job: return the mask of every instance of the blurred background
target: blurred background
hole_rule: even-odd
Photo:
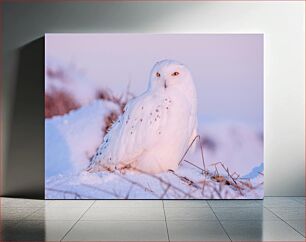
[[[199,119],[211,122],[229,120],[246,123],[262,131],[263,115],[263,34],[178,34],[174,35],[142,34],[46,34],[46,63],[47,67],[46,92],[50,90],[49,79],[60,78],[62,74],[70,75],[69,78],[79,82],[79,86],[73,86],[75,92],[82,103],[89,101],[95,94],[95,90],[99,88],[108,88],[118,95],[124,93],[129,82],[131,92],[137,95],[145,91],[148,81],[149,73],[155,62],[164,59],[175,59],[185,64],[190,68],[194,78],[198,92]]]
[[[114,103],[117,108],[111,109],[101,122],[103,133],[98,135],[103,136],[113,121],[120,115],[125,104],[131,97],[139,95],[146,90],[150,71],[153,65],[158,61],[164,59],[172,59],[180,61],[190,68],[197,88],[199,132],[203,146],[207,164],[223,161],[230,170],[241,175],[248,175],[255,167],[260,167],[259,171],[263,172],[263,34],[107,34],[46,34],[45,43],[46,54],[45,113],[46,118],[50,118],[67,113],[84,106],[93,105],[94,101],[99,99]],[[60,150],[50,148],[61,142],[48,132],[48,122],[46,128],[46,155],[47,169],[52,170],[59,159]],[[90,149],[78,146],[75,141],[70,144],[72,150],[78,147],[78,152],[71,162],[89,160],[99,144],[93,144]],[[78,130],[70,140],[78,139],[82,135]],[[79,150],[84,150],[88,157],[80,155]],[[63,155],[61,163],[67,160],[67,155]],[[93,111],[104,113],[104,108]],[[91,140],[95,134],[86,134]],[[73,132],[69,131],[69,136],[73,136]],[[75,119],[70,122],[81,122]]]

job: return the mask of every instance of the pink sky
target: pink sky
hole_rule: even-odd
[[[155,62],[164,59],[176,59],[189,67],[193,75],[198,92],[198,100],[199,118],[205,121],[237,121],[250,124],[261,130],[263,129],[263,34],[257,34],[124,34],[46,34],[46,58],[50,57],[64,63],[72,63],[79,69],[83,70],[88,78],[96,82],[103,87],[108,87],[120,93],[124,91],[129,80],[131,81],[131,91],[136,94],[142,93],[147,87],[149,73]]]

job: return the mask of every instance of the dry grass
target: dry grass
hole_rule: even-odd
[[[66,91],[54,89],[53,88],[52,92],[47,93],[46,91],[45,96],[45,118],[51,118],[54,116],[63,115],[73,110],[80,108],[81,104],[80,106],[79,102],[73,97],[74,96]],[[46,72],[46,76],[51,80],[55,82],[60,82],[68,84],[66,85],[71,85],[71,83],[69,79],[67,79],[66,72],[62,69],[56,69],[48,68],[47,66]]]
[[[81,106],[79,102],[70,94],[66,91],[57,90],[53,90],[52,93],[45,93],[45,118],[51,118],[54,116],[63,115],[68,113],[73,110],[79,109]],[[95,99],[97,100],[100,99],[106,101],[111,102],[117,106],[119,111],[113,111],[108,114],[104,119],[105,124],[104,133],[108,131],[114,121],[116,121],[119,116],[124,112],[124,108],[126,104],[130,98],[135,97],[129,90],[129,84],[125,92],[119,96],[115,95],[111,90],[107,89],[102,89],[97,91]],[[56,78],[62,82],[66,82],[64,73],[60,70],[56,72],[48,68],[46,74],[53,78]]]
[[[54,116],[61,115],[63,115],[73,110],[80,108],[80,104],[70,95],[67,93],[60,91],[55,91],[51,93],[53,94],[45,94],[45,118],[50,118]]]
[[[111,127],[112,125],[124,111],[124,109],[127,103],[130,99],[134,97],[134,95],[129,91],[130,83],[129,83],[127,87],[125,92],[119,96],[115,95],[111,90],[107,89],[101,89],[101,90],[97,92],[97,99],[100,99],[106,101],[111,102],[117,106],[119,111],[113,111],[108,114],[104,119],[104,134],[106,134]]]

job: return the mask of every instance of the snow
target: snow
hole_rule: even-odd
[[[62,116],[56,116],[45,121],[45,142],[46,184],[45,197],[49,199],[112,199],[116,198],[125,199],[158,199],[163,198],[167,199],[214,198],[231,198],[242,199],[247,198],[251,199],[263,197],[263,174],[262,140],[257,131],[243,124],[235,123],[217,123],[212,125],[201,123],[199,127],[204,145],[205,162],[211,174],[205,176],[200,169],[193,166],[184,161],[175,172],[166,172],[156,175],[141,173],[136,171],[88,173],[83,169],[89,165],[89,160],[101,143],[104,135],[104,118],[112,111],[118,111],[118,107],[112,103],[100,100],[95,100],[80,108]],[[243,189],[238,189],[222,167],[217,165],[218,171],[233,185],[223,185],[211,178],[216,174],[214,162],[222,162],[229,170],[231,174],[238,173],[243,178],[235,180]],[[187,159],[201,168],[203,167],[199,145],[194,152],[189,154]]]
[[[104,125],[105,127],[104,119],[110,112],[118,109],[113,103],[97,100],[90,104],[79,109],[62,116],[56,116],[50,119],[46,119],[45,124],[45,166],[46,164],[45,172],[46,178],[58,174],[63,174],[70,172],[77,171],[88,165],[88,161],[95,153],[98,144],[102,142],[104,134]]]
[[[176,173],[181,176],[178,177],[169,172],[159,174],[157,178],[150,175],[131,172],[122,175],[119,171],[112,173],[107,172],[93,173],[88,173],[85,171],[69,176],[57,176],[53,177],[47,181],[46,198],[51,199],[75,198],[92,199],[158,199],[162,198],[167,199],[208,199],[212,198],[219,199],[223,198],[234,199],[257,199],[263,197],[263,188],[261,184],[263,179],[259,177],[251,180],[253,185],[259,188],[252,190],[245,189],[241,195],[238,190],[228,186],[222,186],[218,183],[209,180],[203,193],[201,183],[204,179],[204,175],[197,170],[186,165],[182,165]],[[182,179],[180,177],[192,177],[195,185],[194,186]],[[218,195],[214,190],[220,190],[221,196]],[[65,193],[65,191],[70,191],[71,194]],[[167,191],[168,186],[172,187]]]
[[[264,166],[262,162],[259,166],[253,168],[249,173],[244,176],[243,177],[243,178],[248,179],[253,179],[257,177],[259,173],[263,173],[264,171]]]
[[[263,161],[263,142],[261,132],[245,124],[236,122],[215,122],[211,124],[201,123],[199,126],[200,133],[203,144],[206,163],[209,166],[216,162],[221,161],[232,171],[236,172],[243,176],[250,172],[255,167],[259,166]],[[200,156],[199,149],[196,155]]]

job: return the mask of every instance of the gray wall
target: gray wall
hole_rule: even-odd
[[[4,135],[3,174],[3,196],[44,197],[44,81],[44,33],[81,32],[123,32],[174,33],[212,33],[224,32],[238,33],[264,33],[265,41],[265,194],[272,196],[282,195],[287,196],[304,196],[305,147],[304,92],[305,88],[304,75],[305,60],[304,37],[304,2],[298,2],[207,2],[146,2],[79,2],[35,3],[3,3],[3,80],[4,114],[2,118]]]

